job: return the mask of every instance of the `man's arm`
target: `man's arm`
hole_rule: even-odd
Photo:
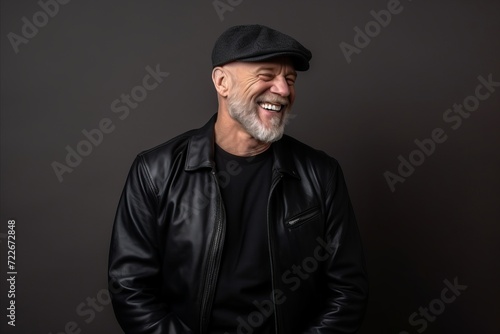
[[[158,240],[157,219],[156,214],[158,206],[157,194],[148,171],[140,155],[134,162],[129,173],[117,210],[112,235],[109,257],[109,281],[114,311],[118,321],[125,333],[161,334],[170,333],[192,333],[175,315],[169,311],[169,306],[161,297],[161,288],[162,282]]]
[[[368,295],[368,283],[361,241],[355,217],[341,168],[336,161],[332,159],[333,167],[333,172],[326,189],[327,231],[326,235],[327,241],[333,251],[330,257],[325,263],[326,287],[326,299],[321,312],[311,325],[305,332],[309,334],[316,333],[354,333],[358,330],[365,312]]]

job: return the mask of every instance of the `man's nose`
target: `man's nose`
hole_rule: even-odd
[[[290,87],[287,82],[285,78],[280,76],[276,76],[273,81],[273,85],[270,90],[271,92],[279,95],[283,97],[288,97],[290,94]]]

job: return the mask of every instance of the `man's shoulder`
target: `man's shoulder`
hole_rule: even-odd
[[[172,171],[184,169],[186,159],[187,149],[190,139],[198,133],[199,133],[199,129],[194,129],[185,132],[174,137],[165,142],[141,152],[137,155],[133,164],[132,170],[143,172],[157,188],[168,179],[172,172]]]
[[[141,152],[137,155],[140,157],[147,160],[164,157],[162,158],[170,157],[179,153],[184,150],[189,141],[192,136],[198,133],[199,129],[192,129],[178,135],[162,143]]]
[[[204,125],[198,128],[192,129],[178,135],[172,138],[167,141],[149,149],[143,151],[139,153],[138,157],[146,161],[170,160],[175,158],[180,155],[185,154],[188,144],[194,137],[196,142],[205,143],[213,134],[213,126],[215,122],[215,116],[211,116],[213,117]]]

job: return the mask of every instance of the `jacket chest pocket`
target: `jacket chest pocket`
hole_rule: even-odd
[[[313,221],[319,219],[321,214],[319,206],[313,206],[289,218],[285,221],[285,226],[288,228],[293,229],[291,228],[296,228],[305,224]]]

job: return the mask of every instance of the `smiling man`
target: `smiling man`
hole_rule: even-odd
[[[284,130],[294,101],[297,72],[308,70],[311,52],[291,37],[260,24],[230,27],[216,41],[212,55],[212,78],[218,98],[218,111],[204,127],[183,134],[159,146],[139,154],[131,168],[116,214],[110,250],[109,271],[113,304],[118,321],[126,333],[246,333],[264,334],[275,333],[354,333],[359,328],[367,300],[368,286],[359,233],[341,169],[336,160],[284,134]]]
[[[268,61],[262,61],[258,63],[233,62],[224,66],[219,66],[213,69],[213,79],[219,98],[219,115],[215,125],[216,143],[230,153],[240,156],[251,156],[263,152],[275,141],[282,137],[295,94],[293,86],[297,75],[291,61],[286,56]]]

